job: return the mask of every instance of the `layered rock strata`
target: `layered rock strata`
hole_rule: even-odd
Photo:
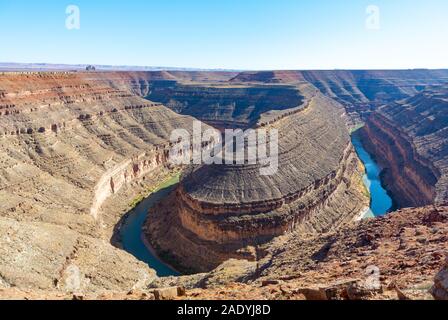
[[[231,83],[296,83],[307,82],[312,84],[324,94],[343,104],[353,124],[362,123],[368,115],[383,104],[412,96],[423,90],[428,86],[446,84],[448,80],[448,70],[435,70],[417,69],[415,70],[353,70],[285,71],[242,72],[232,79]]]
[[[218,111],[215,120],[223,127],[244,127],[248,124],[280,129],[280,171],[273,177],[260,177],[258,166],[212,166],[199,169],[153,212],[147,226],[147,236],[158,252],[184,271],[210,270],[220,263],[225,262],[211,273],[166,280],[182,286],[225,286],[219,289],[187,291],[187,298],[259,298],[277,299],[304,298],[303,292],[317,287],[334,292],[333,282],[351,283],[365,277],[364,270],[371,265],[379,266],[384,292],[379,298],[395,298],[405,295],[426,292],[436,272],[442,267],[446,249],[446,207],[405,210],[385,218],[364,222],[323,237],[321,233],[339,228],[352,220],[367,203],[360,177],[362,171],[350,145],[339,106],[302,83],[311,82],[323,93],[328,87],[345,107],[351,98],[358,109],[365,104],[371,113],[371,102],[389,101],[414,94],[428,84],[443,83],[444,71],[423,71],[403,72],[347,72],[281,72],[243,73],[227,84],[237,73],[178,72],[42,73],[6,73],[0,75],[0,291],[0,297],[40,298],[44,297],[69,298],[78,290],[96,298],[151,298],[148,286],[164,286],[164,280],[156,279],[154,271],[109,243],[115,225],[138,193],[156,184],[172,170],[167,162],[168,138],[172,128],[190,129],[193,119],[175,114],[159,103],[141,99],[151,95],[151,88],[162,82],[173,83],[180,89],[192,80],[209,103],[236,88],[245,94],[256,88],[250,103],[229,113]],[[404,204],[415,205],[446,202],[446,91],[440,88],[426,91],[404,102],[392,103],[372,115],[364,133],[374,141],[371,147],[402,165],[391,165],[396,189]],[[273,88],[299,100],[261,108],[266,112],[252,112],[251,107],[270,95],[262,92]],[[445,289],[443,269],[435,281],[434,289]],[[349,87],[346,73],[355,78]],[[247,282],[243,284],[227,284],[232,281]]]
[[[173,169],[167,158],[171,145],[169,140],[172,130],[180,128],[191,130],[193,119],[179,115],[159,104],[145,100],[125,88],[119,89],[106,83],[107,74],[95,74],[96,80],[88,73],[5,73],[0,76],[0,223],[2,230],[0,266],[0,282],[5,286],[22,286],[49,289],[61,286],[65,281],[62,275],[68,266],[66,261],[73,261],[85,279],[90,279],[89,291],[101,288],[108,281],[115,284],[108,287],[131,289],[142,277],[151,282],[155,277],[154,272],[125,253],[114,248],[110,243],[115,226],[136,196],[141,192],[152,188],[169,174]],[[112,271],[107,279],[107,273],[113,263],[119,274]],[[103,256],[93,255],[103,251]],[[125,282],[125,274],[131,275]]]
[[[424,92],[406,100],[386,105],[369,117],[366,127],[362,131],[363,139],[367,148],[373,153],[384,170],[383,175],[386,186],[392,193],[398,205],[402,207],[414,206],[421,206],[434,203],[441,204],[448,202],[448,115],[447,111],[448,105],[448,96],[446,88],[437,88]]]
[[[448,228],[448,207],[426,207],[401,210],[380,218],[364,220],[335,232],[308,239],[302,239],[297,232],[280,237],[266,245],[268,252],[265,258],[260,261],[251,281],[216,286],[211,285],[206,289],[196,289],[187,291],[187,298],[198,299],[274,299],[286,300],[295,299],[301,300],[308,299],[360,299],[367,300],[432,299],[431,292],[438,299],[447,299],[447,272],[445,259],[448,248],[447,236]],[[242,275],[245,268],[240,268]]]
[[[102,292],[88,291],[72,294],[54,290],[7,288],[0,287],[0,299],[58,299],[153,300],[155,292],[176,290],[177,294],[170,295],[170,299],[203,300],[213,299],[238,300],[262,300],[351,299],[372,300],[427,299],[446,299],[446,262],[448,222],[448,207],[429,207],[401,210],[384,217],[366,220],[325,235],[302,239],[298,231],[278,238],[261,249],[267,251],[265,258],[257,263],[245,261],[228,261],[210,273],[161,279],[151,284],[151,289],[145,286],[128,291],[117,289],[109,283]],[[115,267],[110,270],[123,273]]]
[[[152,83],[150,94],[146,98],[162,103],[174,111],[181,114],[193,116],[198,119],[219,128],[244,128],[253,127],[257,122],[262,114],[275,110],[280,111],[294,108],[303,104],[303,98],[300,93],[294,86],[278,85],[255,85],[251,86],[222,84],[223,85],[211,84],[201,84],[197,85],[191,84],[183,84],[176,81],[163,81]]]
[[[162,256],[179,269],[187,271],[208,271],[230,258],[257,259],[257,246],[270,240],[274,237],[300,229],[304,235],[327,231],[352,220],[368,203],[360,178],[362,169],[351,144],[343,119],[343,109],[308,85],[298,87],[305,99],[303,107],[265,125],[265,128],[275,128],[279,130],[279,170],[272,176],[260,175],[260,165],[213,165],[200,168],[187,177],[170,197],[150,212],[145,233],[150,243]]]
[[[355,125],[361,123],[374,111],[383,104],[410,97],[422,91],[429,86],[448,84],[448,70],[436,70],[416,69],[414,70],[353,70],[287,71],[227,72],[191,72],[171,71],[85,73],[85,77],[97,81],[101,81],[115,88],[126,90],[155,101],[159,101],[164,103],[174,110],[206,120],[215,125],[220,126],[222,121],[227,120],[232,117],[234,122],[238,116],[244,121],[238,124],[242,126],[248,118],[252,119],[257,115],[252,113],[251,105],[255,104],[263,106],[263,100],[270,97],[259,93],[280,85],[283,89],[282,96],[287,97],[292,97],[292,91],[285,91],[288,87],[302,83],[310,83],[327,96],[339,102],[345,107],[351,123]],[[228,92],[239,88],[241,92],[245,90],[247,95],[253,103],[246,106],[247,101],[238,102],[238,93],[234,98],[234,102]],[[281,109],[289,106],[286,100],[280,100],[284,102],[271,104],[272,109]],[[235,123],[225,122],[226,127]],[[202,112],[197,111],[199,106],[202,106]],[[268,94],[276,96],[275,91]],[[248,113],[239,113],[239,109]],[[239,91],[234,90],[233,95]]]

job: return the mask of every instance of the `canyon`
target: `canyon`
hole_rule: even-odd
[[[167,162],[167,153],[170,147],[169,137],[172,130],[193,122],[192,118],[181,116],[158,104],[147,101],[126,90],[114,88],[101,80],[88,79],[88,74],[80,75],[72,73],[10,73],[1,75],[0,121],[1,133],[0,142],[1,176],[0,180],[2,233],[1,283],[7,286],[47,288],[65,288],[71,269],[81,275],[87,290],[130,287],[141,281],[151,282],[156,275],[152,269],[111,245],[117,241],[114,230],[123,213],[129,210],[129,205],[135,197],[168,175],[172,171]],[[103,278],[111,268],[116,274]]]
[[[385,182],[392,192],[397,195],[396,200],[401,207],[422,206],[434,203],[441,204],[448,202],[447,175],[448,154],[447,129],[448,131],[447,112],[448,103],[447,86],[440,88],[431,88],[410,98],[381,107],[368,118],[366,126],[363,131],[368,148],[378,155],[378,160],[385,169],[384,178]]]
[[[211,72],[207,71],[15,72],[0,73],[0,287],[0,297],[67,298],[72,293],[83,292],[86,298],[153,298],[161,295],[153,290],[169,287],[188,288],[180,291],[185,298],[308,298],[306,293],[342,280],[343,297],[368,267],[375,264],[381,271],[381,281],[388,284],[386,290],[367,293],[368,298],[398,298],[399,288],[421,297],[428,293],[438,271],[443,267],[446,253],[447,145],[448,70],[350,71],[323,71]],[[174,166],[168,160],[171,131],[180,128],[191,131],[197,118],[204,128],[263,128],[279,130],[279,171],[271,176],[259,176],[260,165],[216,165],[187,168]],[[120,228],[123,218],[137,202],[155,190],[157,186],[181,170],[185,171],[180,184],[149,211],[143,231],[144,240],[161,259],[186,276],[158,277],[155,270],[123,250]],[[403,210],[385,217],[359,222],[359,215],[369,207],[369,197],[362,182],[363,169],[350,140],[350,130],[365,124],[360,133],[364,146],[381,165],[383,182],[399,208],[424,207]],[[437,291],[441,293],[441,281],[437,280]]]
[[[188,272],[203,272],[210,271],[230,258],[244,258],[257,261],[257,249],[259,245],[285,233],[301,228],[304,234],[324,232],[349,222],[369,204],[360,180],[362,168],[354,152],[343,118],[343,108],[337,105],[307,84],[297,88],[304,98],[302,104],[295,107],[297,111],[284,117],[276,116],[263,127],[276,128],[279,132],[279,157],[278,172],[271,176],[260,176],[260,165],[218,165],[204,166],[196,170],[184,180],[173,194],[150,212],[145,234],[154,248],[162,255],[175,263],[176,269]]]
[[[355,125],[360,123],[373,111],[384,104],[409,97],[418,93],[428,86],[437,86],[446,84],[448,77],[448,70],[440,70],[414,69],[412,70],[350,70],[286,71],[242,72],[232,79],[231,82],[280,83],[288,83],[307,82],[312,84],[324,94],[344,105],[351,123]]]

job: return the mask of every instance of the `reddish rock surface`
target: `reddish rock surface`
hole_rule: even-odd
[[[421,206],[434,203],[439,204],[448,204],[448,89],[444,87],[429,89],[409,99],[385,105],[368,118],[366,127],[361,131],[366,146],[374,155],[383,169],[383,175],[386,186],[392,193],[395,200],[400,207]]]

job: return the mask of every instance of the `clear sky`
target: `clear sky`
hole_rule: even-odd
[[[42,0],[38,1],[20,0],[0,0],[0,62],[35,62],[81,64],[137,65],[148,66],[243,69],[319,69],[420,68],[448,68],[448,0],[209,0]],[[70,30],[66,28],[66,7],[73,4],[80,8],[80,30]],[[379,15],[366,12],[368,5],[376,5],[379,10]],[[371,28],[372,20],[376,28]]]

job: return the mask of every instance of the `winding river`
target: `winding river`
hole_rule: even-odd
[[[156,204],[170,193],[179,181],[180,173],[160,185],[152,194],[137,205],[129,214],[121,228],[120,232],[123,248],[126,251],[134,256],[139,260],[148,264],[153,269],[155,269],[159,277],[172,276],[176,276],[180,274],[174,270],[160,260],[145,244],[143,240],[142,229],[144,225],[149,209]]]
[[[366,151],[358,134],[355,132],[352,136],[352,142],[360,159],[363,163],[366,169],[366,173],[363,178],[364,183],[370,193],[371,199],[370,209],[363,218],[366,218],[380,216],[384,215],[390,212],[393,206],[393,201],[382,185],[380,177],[381,169],[368,152]]]
[[[123,248],[138,259],[148,264],[151,268],[155,269],[159,277],[170,276],[176,276],[180,274],[164,263],[145,245],[142,235],[142,229],[146,219],[149,209],[156,204],[170,193],[179,181],[180,173],[162,184],[148,197],[141,202],[129,213],[127,218],[120,231]],[[369,191],[371,198],[371,204],[369,209],[364,218],[379,216],[387,214],[391,209],[393,205],[393,201],[381,184],[380,176],[381,170],[371,156],[365,149],[356,131],[352,136],[352,142],[360,159],[363,162],[366,169],[366,173],[363,178],[364,183]]]

